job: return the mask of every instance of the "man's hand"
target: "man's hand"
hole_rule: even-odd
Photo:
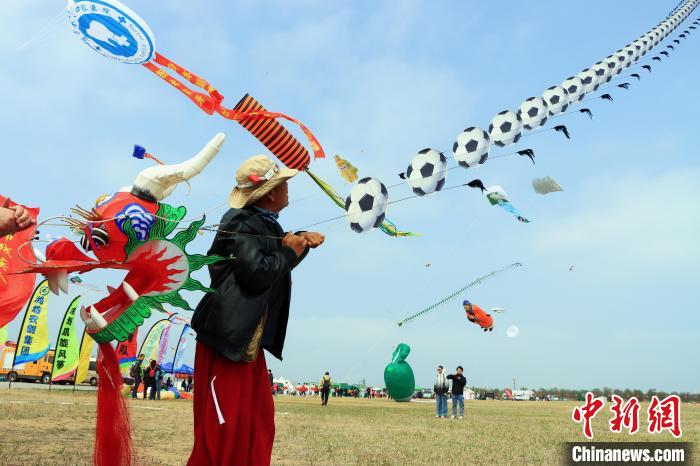
[[[17,224],[15,218],[15,213],[12,209],[8,208],[10,200],[8,197],[0,206],[0,237],[10,234],[12,234],[17,231]]]
[[[301,257],[305,251],[308,246],[308,242],[303,236],[292,233],[287,233],[282,240],[282,245],[290,248],[296,253],[297,257]]]
[[[304,237],[307,241],[309,248],[315,248],[321,245],[325,241],[325,237],[323,234],[315,232],[304,232],[299,234],[299,236]]]
[[[32,218],[27,210],[23,207],[19,205],[14,206],[9,208],[14,211],[15,220],[18,228],[18,230],[23,230],[28,228],[32,225],[36,224],[36,220]]]

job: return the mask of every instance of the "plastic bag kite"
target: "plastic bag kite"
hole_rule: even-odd
[[[404,343],[400,343],[396,348],[393,353],[391,362],[386,367],[384,373],[384,380],[389,396],[398,402],[404,402],[412,400],[415,390],[415,378],[411,367],[405,360],[408,356],[410,352],[410,347]]]
[[[532,180],[532,185],[535,192],[539,194],[546,194],[554,192],[563,191],[559,184],[551,176],[547,176],[543,178],[536,178]]]
[[[296,124],[307,138],[315,158],[325,158],[325,153],[317,139],[303,123],[283,113],[269,111],[253,97],[247,94],[232,108],[223,107],[224,96],[207,81],[162,55],[156,51],[154,34],[143,19],[118,0],[68,0],[67,13],[74,31],[86,45],[107,58],[129,64],[140,64],[179,91],[210,116],[215,113],[225,118],[239,123],[257,139],[287,167],[307,172],[315,183],[338,205],[343,207],[342,197],[325,182],[312,175],[308,168],[311,160],[308,150],[284,127],[276,120],[284,119]],[[382,229],[385,233],[394,236],[409,236],[412,234],[396,231],[392,224],[385,223]]]
[[[80,309],[80,315],[90,336],[99,343],[98,372],[100,379],[98,395],[96,438],[94,463],[101,465],[119,465],[129,463],[132,454],[128,413],[120,393],[122,382],[118,358],[111,341],[125,341],[151,314],[151,310],[165,303],[185,309],[192,309],[180,294],[180,290],[213,292],[191,276],[193,272],[225,258],[187,253],[185,249],[205,220],[204,216],[170,237],[186,214],[186,207],[174,207],[160,202],[175,190],[177,184],[189,180],[202,171],[217,154],[226,137],[219,133],[194,157],[180,164],[149,167],[138,174],[129,192],[119,192],[103,198],[91,209],[75,208],[74,212],[83,218],[67,218],[66,222],[76,231],[81,231],[84,235],[80,243],[85,252],[93,252],[94,258],[82,252],[70,241],[64,238],[55,241],[46,248],[46,260],[30,267],[24,272],[44,274],[52,291],[68,291],[68,274],[108,268],[127,271],[124,281],[115,288],[108,287],[109,294],[98,302]]]
[[[484,192],[488,200],[491,205],[498,205],[518,219],[521,223],[530,223],[530,220],[521,215],[510,202],[507,194],[503,188],[496,185],[486,188],[480,179],[474,179],[466,185],[475,188],[479,188],[483,192]]]
[[[494,321],[492,316],[486,313],[483,309],[467,300],[463,300],[463,306],[466,313],[466,316],[469,321],[478,325],[482,328],[484,332],[491,331],[493,330],[493,325]]]
[[[495,276],[512,268],[519,267],[523,265],[517,262],[482,276],[437,302],[397,323],[399,327],[411,322],[419,317],[420,317],[454,299],[460,295],[465,291],[481,283],[486,280]]]
[[[358,169],[346,160],[340,157],[340,155],[335,155],[334,159],[341,176],[348,182],[351,183],[355,182],[358,178]]]

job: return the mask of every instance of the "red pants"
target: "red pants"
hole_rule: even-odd
[[[275,430],[274,419],[274,405],[267,372],[264,354],[262,348],[255,362],[232,362],[204,344],[197,342],[195,361],[194,388],[194,446],[187,466],[217,466],[270,465]]]

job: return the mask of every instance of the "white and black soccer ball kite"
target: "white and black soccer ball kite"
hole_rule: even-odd
[[[546,123],[548,116],[548,106],[542,97],[531,97],[522,102],[517,112],[517,116],[520,118],[525,129],[532,130],[541,127]]]
[[[607,65],[603,62],[599,62],[591,67],[591,70],[595,72],[598,83],[596,87],[600,86],[602,84],[606,83],[610,81],[612,76]]]
[[[568,78],[563,82],[561,86],[567,91],[569,100],[569,105],[579,101],[583,99],[584,95],[584,86],[580,78],[573,76]]]
[[[385,186],[377,179],[367,177],[362,179],[354,186],[346,200],[345,205],[346,215],[350,223],[351,229],[358,233],[363,233],[380,226],[384,220],[388,202],[388,192]]]
[[[460,166],[467,168],[479,166],[487,161],[491,142],[491,140],[487,132],[478,127],[469,127],[459,134],[453,146],[453,156]]]
[[[608,67],[611,76],[619,75],[622,70],[621,65],[620,67],[620,62],[617,57],[611,55],[604,60],[604,62]]]
[[[426,148],[417,153],[411,161],[405,174],[406,179],[415,194],[422,196],[441,190],[445,183],[447,171],[447,160],[443,154],[435,149]]]
[[[567,90],[560,86],[552,86],[545,91],[542,96],[543,100],[547,103],[549,116],[554,116],[567,110],[569,102]]]
[[[491,121],[489,128],[489,134],[492,140],[497,146],[502,147],[508,146],[517,143],[520,139],[522,135],[522,122],[515,112],[508,110],[504,110],[496,115]]]
[[[583,85],[583,90],[584,94],[590,93],[598,89],[598,78],[595,70],[591,69],[585,69],[576,75],[581,81]]]

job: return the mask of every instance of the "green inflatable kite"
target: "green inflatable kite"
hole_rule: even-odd
[[[384,373],[384,380],[390,397],[399,402],[412,400],[415,388],[415,380],[413,372],[410,366],[405,360],[410,352],[410,348],[407,344],[401,343],[396,347],[393,353],[391,362],[386,367]]]

